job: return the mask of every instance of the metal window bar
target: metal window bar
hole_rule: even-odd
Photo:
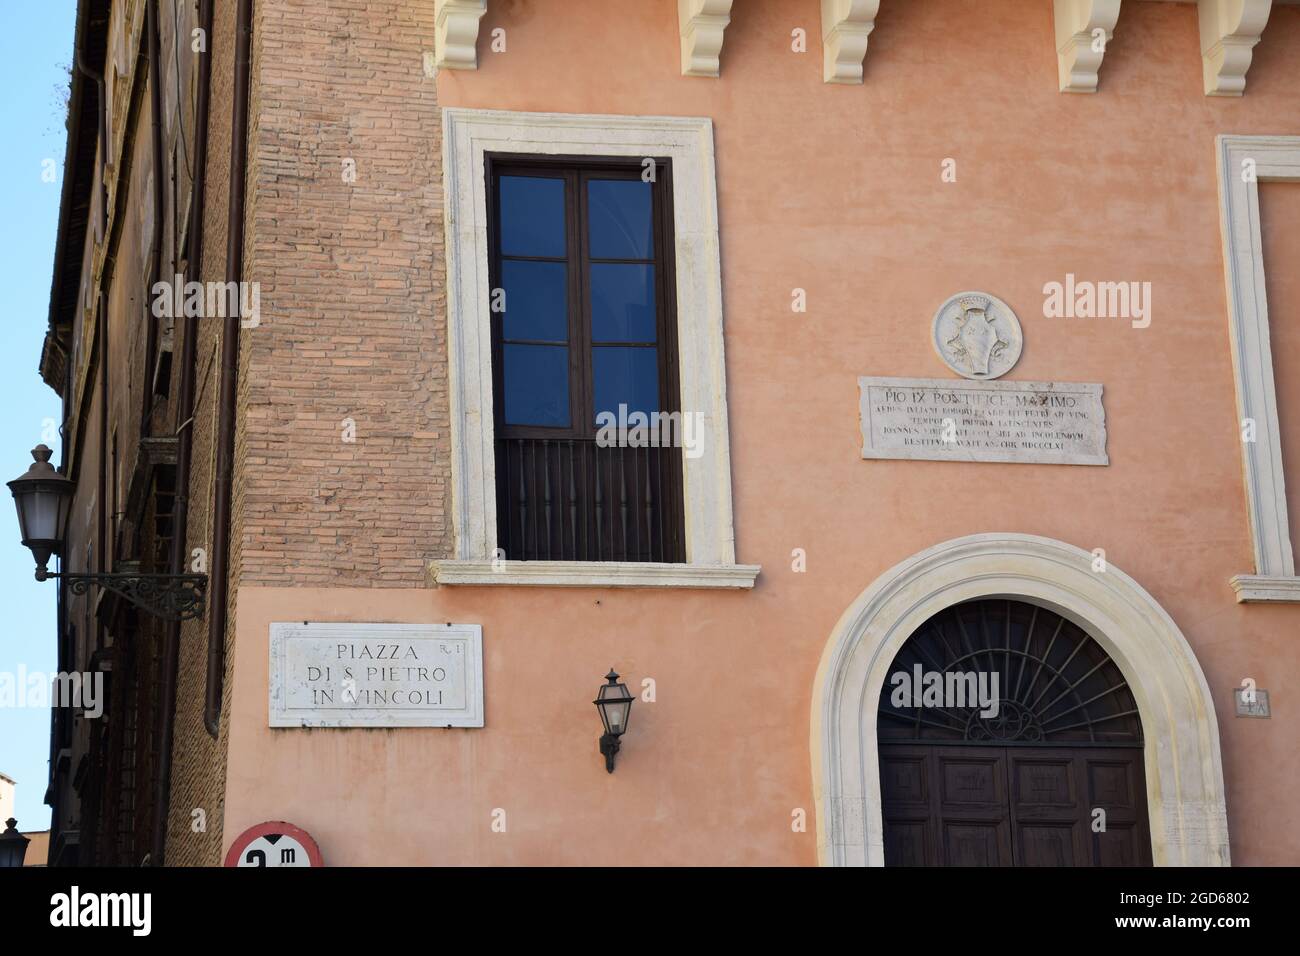
[[[539,560],[660,562],[681,562],[685,560],[680,505],[681,450],[674,448],[600,446],[593,440],[571,439],[505,438],[498,441],[498,462],[504,473],[498,476],[500,524],[497,543],[509,560]]]

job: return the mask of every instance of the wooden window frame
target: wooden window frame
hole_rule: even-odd
[[[491,325],[498,548],[505,559],[682,563],[686,560],[681,449],[598,449],[595,400],[594,351],[603,344],[595,342],[591,288],[592,265],[604,262],[650,264],[654,269],[656,342],[609,344],[655,347],[658,397],[654,412],[680,413],[675,285],[671,160],[663,157],[642,159],[489,153],[485,157],[489,275],[493,298],[504,287],[502,260],[565,263],[567,280],[568,426],[509,424],[505,421],[505,345],[504,312],[491,312]],[[642,181],[647,159],[655,165],[651,188],[652,246],[650,258],[601,258],[591,256],[587,184],[600,180]],[[502,251],[500,181],[507,176],[553,179],[564,182],[565,247],[563,257],[511,255]],[[519,517],[516,481],[531,486],[528,517]],[[546,445],[539,461],[536,442],[565,444]],[[541,340],[519,344],[559,344]],[[571,509],[567,524],[561,512]]]
[[[655,283],[659,402],[661,412],[679,412],[681,404],[677,366],[676,275],[671,251],[674,247],[671,158],[654,157],[655,179],[651,184],[654,249],[652,259],[593,259],[589,250],[589,231],[585,226],[587,210],[586,184],[593,179],[641,179],[643,162],[621,157],[558,156],[502,153],[486,154],[488,193],[489,284],[493,290],[502,289],[499,185],[501,176],[525,176],[565,180],[566,262],[568,267],[569,426],[509,425],[504,420],[503,314],[492,313],[492,356],[495,426],[498,437],[592,439],[596,433],[595,421],[590,266],[606,261],[651,264],[655,267]],[[503,257],[523,261],[561,261],[553,257],[507,256]],[[626,345],[643,345],[651,343],[610,343]]]

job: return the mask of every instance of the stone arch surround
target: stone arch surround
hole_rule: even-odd
[[[875,707],[894,657],[908,638],[932,615],[951,605],[977,598],[1011,598],[1038,604],[1072,620],[1099,642],[1123,672],[1138,704],[1146,739],[1144,755],[1154,865],[1229,865],[1229,843],[1218,732],[1212,697],[1199,663],[1174,621],[1144,588],[1114,565],[1094,572],[1092,554],[1062,541],[1032,535],[989,533],[949,540],[903,560],[873,582],[843,614],[826,643],[814,685],[811,738],[819,861],[822,865],[884,865]]]

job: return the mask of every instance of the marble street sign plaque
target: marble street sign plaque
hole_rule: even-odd
[[[305,623],[272,623],[270,630],[269,727],[482,727],[484,723],[481,625],[469,624]]]

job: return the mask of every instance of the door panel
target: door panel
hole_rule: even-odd
[[[1080,779],[1084,780],[1088,799],[1088,833],[1092,841],[1097,866],[1152,866],[1144,768],[1144,756],[1141,750],[1085,750],[1078,755]],[[1098,833],[1091,832],[1092,808],[1105,810],[1105,831]]]
[[[1007,809],[1005,757],[1001,748],[952,748],[893,745],[881,748],[882,810],[885,822],[885,865],[913,866],[936,865],[985,866],[1010,865],[1012,861],[1011,832]]]
[[[998,748],[932,748],[932,765],[941,782],[936,810],[943,829],[942,864],[956,866],[1001,866],[1011,864],[1011,834],[1006,813],[1006,774],[1004,753]]]
[[[982,867],[1008,865],[1009,860],[1008,834],[1004,822],[962,823],[944,820],[944,866],[973,866]]]
[[[1010,776],[1010,813],[1016,866],[1065,866],[1088,865],[1090,855],[1085,836],[1085,813],[1080,801],[1075,760],[1069,750],[1009,749],[1007,757]]]
[[[930,777],[926,748],[881,748],[881,779],[883,811],[890,824],[885,827],[884,849],[886,866],[918,866],[933,865],[937,857],[930,793]]]
[[[961,866],[1150,866],[1151,860],[1142,750],[1027,747],[952,747],[882,744],[880,748],[881,792],[886,866],[950,865]],[[1094,833],[1095,810],[1104,810],[1105,829]]]
[[[1059,824],[1027,824],[1016,828],[1015,863],[1019,866],[1074,866],[1081,865],[1077,848],[1078,840],[1075,826],[1069,823]]]

